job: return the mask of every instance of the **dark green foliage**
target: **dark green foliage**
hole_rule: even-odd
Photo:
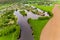
[[[32,10],[32,11],[34,14],[38,14],[38,10],[34,9],[36,10]]]
[[[46,20],[51,18],[47,16],[42,16],[44,17],[39,17],[38,20]]]
[[[53,13],[52,12],[48,12],[48,14],[51,16],[49,17],[53,17]]]
[[[19,12],[24,16],[27,16],[27,13],[23,10]]]
[[[17,23],[17,17],[16,19],[14,14],[13,16],[13,12],[15,11],[12,10],[8,10],[10,11],[7,11],[1,15],[3,17],[0,17],[0,29],[1,27],[0,32],[0,40],[2,37],[2,40],[4,40],[5,36],[6,38],[6,40],[7,40],[11,39],[12,40],[12,39],[15,40],[19,37],[20,33],[20,28],[18,24]],[[10,38],[9,37],[8,39],[9,35],[11,35]]]
[[[52,10],[54,6],[50,6],[38,5],[33,4],[33,6],[34,6],[44,11],[48,12],[49,16],[52,17],[53,15]]]
[[[31,21],[31,19],[30,17],[28,20],[28,24],[30,19]]]

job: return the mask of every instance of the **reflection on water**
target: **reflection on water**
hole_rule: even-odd
[[[32,31],[30,28],[30,26],[23,16],[21,15],[19,11],[14,11],[14,16],[15,14],[18,18],[18,23],[21,27],[21,38],[18,40],[33,40]]]
[[[35,14],[29,11],[29,13],[26,9],[25,11],[27,14],[27,19],[31,18],[32,19],[39,19],[37,18],[41,16],[36,14]]]

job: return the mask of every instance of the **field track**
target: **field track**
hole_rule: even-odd
[[[40,40],[60,40],[60,5],[59,4],[55,4],[55,5],[52,11],[54,16],[52,17],[43,29],[41,33]]]

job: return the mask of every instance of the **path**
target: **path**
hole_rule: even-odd
[[[33,40],[32,31],[30,28],[29,24],[28,23],[20,13],[18,10],[16,13],[16,10],[14,14],[18,17],[18,23],[21,27],[21,38],[18,40]]]
[[[53,9],[53,11],[52,11],[54,15],[46,25],[42,31],[40,38],[40,40],[60,40],[60,10],[59,6],[60,6],[59,4],[55,4],[55,7]]]

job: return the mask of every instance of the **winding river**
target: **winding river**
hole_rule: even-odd
[[[34,19],[39,19],[37,18],[41,16],[39,15],[33,14],[32,12],[28,12],[26,9],[25,11],[27,14],[27,16],[20,15],[22,14],[18,11],[20,10],[16,11],[14,11],[14,15],[16,15],[18,19],[18,24],[20,25],[21,29],[21,38],[18,40],[34,40],[32,33],[32,31],[30,27],[30,26],[27,21],[29,18]]]
[[[18,23],[21,27],[21,38],[18,40],[33,40],[32,31],[29,24],[28,23],[20,13],[19,11],[15,11],[14,14],[15,15],[18,17]]]

